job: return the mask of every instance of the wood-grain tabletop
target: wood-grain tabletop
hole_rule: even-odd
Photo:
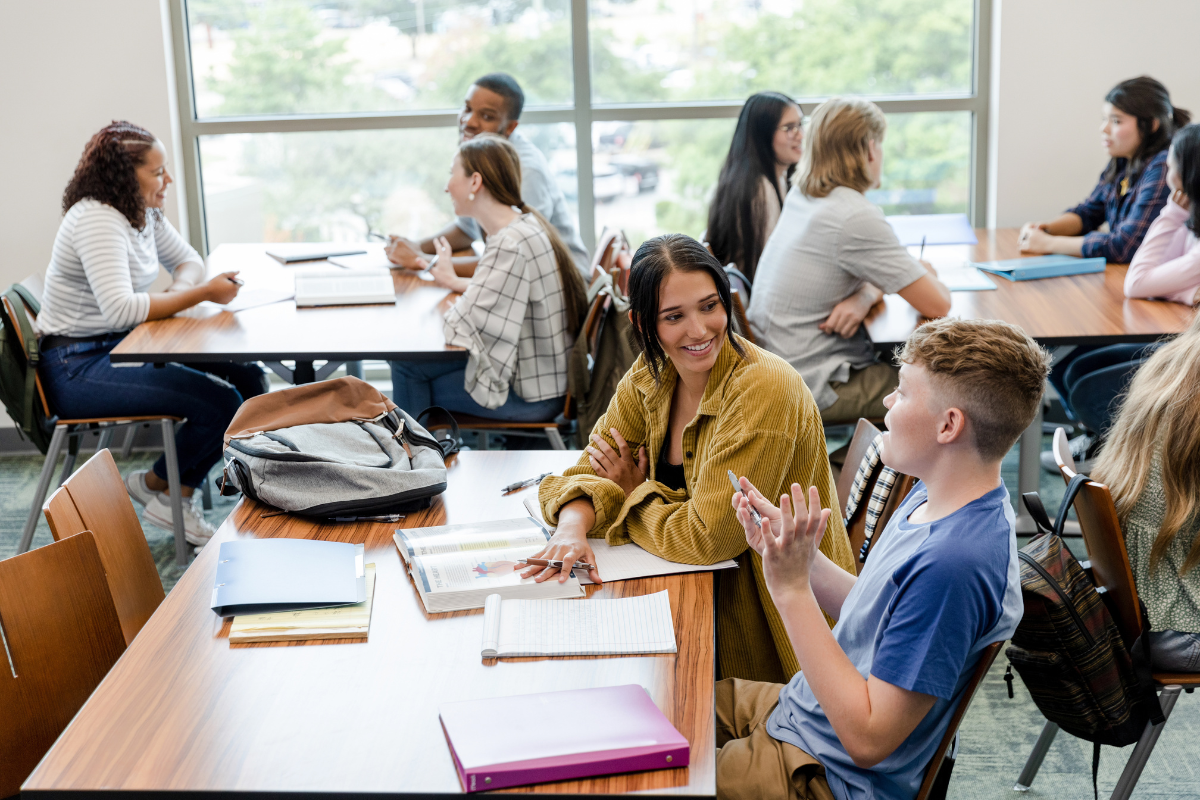
[[[140,324],[110,353],[112,362],[180,362],[317,360],[340,361],[369,359],[426,360],[466,360],[466,351],[446,345],[443,329],[443,314],[457,295],[417,278],[413,273],[399,268],[391,270],[396,291],[396,304],[299,308],[290,300],[230,313],[210,304],[202,304],[170,318]],[[338,269],[326,261],[282,264],[266,254],[267,244],[221,244],[207,258],[206,269],[209,276],[236,270],[245,283],[242,293],[293,289],[297,272]]]
[[[994,275],[987,276],[998,288],[994,291],[954,291],[949,316],[967,319],[996,319],[1019,325],[1034,339],[1046,345],[1101,344],[1122,341],[1150,341],[1185,330],[1192,317],[1191,308],[1173,302],[1126,299],[1122,288],[1128,265],[1109,264],[1104,272],[1016,282]],[[978,245],[926,247],[924,257],[934,265],[960,265],[965,261],[988,261],[1020,257],[1017,229],[976,230]],[[886,295],[865,321],[867,331],[876,348],[889,349],[904,342],[920,321],[916,310],[897,295]]]
[[[657,577],[589,587],[589,596],[620,597],[668,590],[679,650],[676,655],[481,660],[482,611],[427,615],[391,539],[395,524],[319,523],[286,516],[262,518],[262,505],[242,500],[22,787],[28,796],[63,797],[103,792],[106,796],[218,792],[416,797],[462,793],[437,716],[440,703],[496,696],[634,683],[644,686],[667,717],[691,744],[690,767],[548,784],[516,790],[560,794],[616,794],[635,791],[654,795],[715,796],[713,581],[710,573]],[[219,543],[237,538],[278,536],[363,543],[378,572],[369,639],[230,646],[228,624],[209,609]],[[464,452],[450,459],[448,490],[427,510],[408,515],[403,525],[412,527],[522,516],[525,491],[502,497],[498,488],[514,480],[573,465],[578,453],[546,451]],[[573,708],[546,725],[586,725],[586,716]]]

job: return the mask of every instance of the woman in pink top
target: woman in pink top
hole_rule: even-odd
[[[1167,182],[1172,191],[1169,201],[1151,225],[1128,270],[1124,286],[1125,296],[1132,298],[1158,298],[1189,305],[1195,305],[1200,286],[1200,242],[1195,231],[1200,230],[1200,123],[1184,127],[1174,136],[1167,160]]]

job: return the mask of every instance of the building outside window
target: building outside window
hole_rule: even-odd
[[[967,212],[982,225],[986,148],[986,45],[991,0],[321,0],[171,0],[191,238],[207,252],[224,242],[362,240],[371,233],[428,236],[452,220],[451,206],[443,190],[457,136],[455,116],[471,80],[493,70],[509,72],[527,93],[520,130],[543,149],[590,245],[605,226],[621,227],[635,246],[649,236],[674,230],[698,237],[705,228],[708,203],[743,99],[752,92],[775,89],[798,99],[807,114],[825,97],[848,93],[872,98],[888,115],[883,186],[868,195],[889,213]]]

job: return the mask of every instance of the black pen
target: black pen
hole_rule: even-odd
[[[502,489],[502,494],[506,494],[526,487],[540,483],[544,478],[549,476],[554,473],[548,472],[532,478],[510,484]]]
[[[919,260],[923,260],[923,253],[926,242],[926,236],[923,236],[920,248]]]

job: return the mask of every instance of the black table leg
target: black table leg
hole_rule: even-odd
[[[293,376],[293,385],[299,385],[314,382],[316,378],[313,361],[302,361],[296,360]]]

